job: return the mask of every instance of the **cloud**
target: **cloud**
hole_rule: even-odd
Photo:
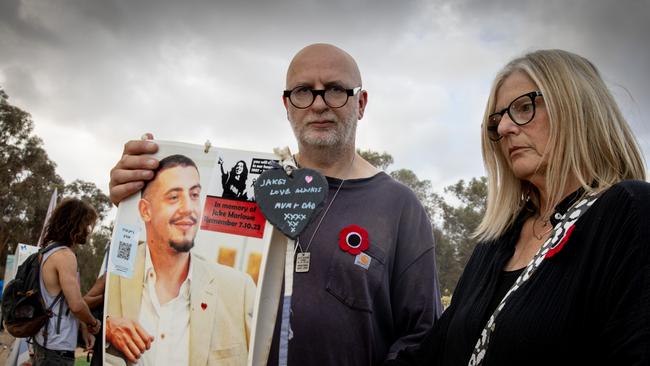
[[[158,1],[8,0],[0,2],[0,83],[14,103],[31,113],[48,150],[66,181],[78,178],[94,181],[107,189],[108,172],[125,141],[150,130],[159,138],[201,143],[208,139],[216,146],[270,151],[274,146],[296,146],[280,99],[286,68],[293,54],[311,42],[332,42],[357,58],[370,99],[366,114],[358,127],[358,147],[390,152],[395,158],[395,168],[411,168],[422,178],[431,179],[437,189],[458,179],[483,175],[478,130],[492,76],[511,58],[536,48],[565,48],[590,58],[600,69],[623,108],[647,155],[650,151],[650,125],[646,116],[650,113],[650,48],[646,46],[648,3],[639,1],[615,2],[578,0],[568,5],[560,1],[534,2],[501,0],[486,2],[476,0],[444,1],[339,0],[326,2],[313,0],[216,2],[212,1]],[[79,169],[83,161],[70,156],[71,142],[61,137],[62,130],[73,140],[93,141],[78,145],[93,168]]]

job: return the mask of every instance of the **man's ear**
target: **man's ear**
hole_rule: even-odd
[[[368,100],[368,94],[366,90],[361,90],[359,93],[358,104],[358,108],[357,119],[360,120],[363,118],[364,113]]]
[[[289,108],[288,102],[288,98],[284,97],[284,94],[282,97],[282,101],[285,108],[285,110],[287,114],[287,119],[289,116],[288,108]]]
[[[141,198],[139,202],[138,203],[138,209],[141,217],[144,222],[148,222],[151,221],[151,203],[144,198]]]

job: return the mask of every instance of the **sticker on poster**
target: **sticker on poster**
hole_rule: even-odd
[[[207,195],[203,212],[203,217],[201,225],[201,230],[206,230],[244,236],[259,238],[263,238],[265,224],[266,220],[255,202],[240,201],[212,196]]]
[[[252,160],[250,172],[252,174],[262,174],[264,171],[269,170],[274,168],[274,163],[278,164],[278,160],[269,159],[253,158]]]
[[[130,278],[133,276],[134,265],[140,230],[137,226],[127,225],[122,224],[116,227],[112,243],[112,247],[110,250],[109,272],[123,277]]]

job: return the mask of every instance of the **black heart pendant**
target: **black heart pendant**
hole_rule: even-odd
[[[254,185],[255,199],[267,220],[291,239],[296,239],[308,224],[310,220],[319,210],[328,193],[328,182],[320,173],[311,169],[298,169],[293,171],[292,176],[288,176],[282,168],[267,170],[258,177]]]

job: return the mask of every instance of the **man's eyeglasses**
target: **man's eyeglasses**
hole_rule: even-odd
[[[508,107],[498,112],[493,113],[488,117],[487,126],[487,134],[491,141],[498,141],[503,137],[498,134],[498,126],[504,114],[507,113],[512,121],[517,125],[522,126],[530,122],[535,117],[535,98],[542,95],[542,93],[538,91],[533,91],[515,98],[508,106]]]
[[[317,90],[304,86],[299,86],[290,90],[286,90],[283,92],[283,96],[289,99],[293,106],[300,109],[304,109],[311,106],[318,95],[322,97],[325,104],[331,108],[339,108],[344,106],[347,102],[349,97],[353,96],[361,90],[361,86],[350,89],[345,89],[340,86],[331,86],[324,89]]]

